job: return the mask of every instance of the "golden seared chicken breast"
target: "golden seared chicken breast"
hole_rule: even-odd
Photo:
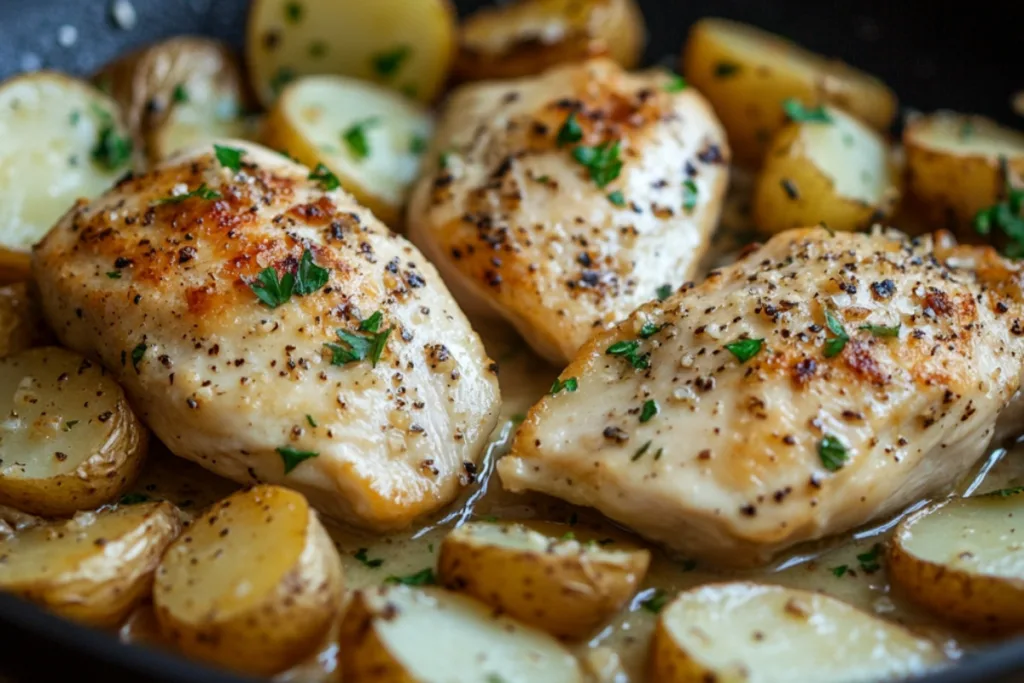
[[[485,442],[497,418],[499,402],[496,368],[438,275],[413,245],[391,232],[340,188],[330,173],[311,171],[259,146],[229,141],[181,155],[145,175],[126,178],[97,200],[76,205],[35,249],[32,261],[46,316],[64,345],[100,359],[125,387],[136,411],[172,452],[240,483],[277,482],[302,490],[320,510],[361,526],[381,530],[398,528],[450,501],[473,477]]]
[[[997,417],[1021,382],[1024,337],[1019,286],[993,277],[990,269],[961,269],[955,266],[955,249],[935,251],[929,237],[911,241],[895,233],[853,234],[814,229],[785,231],[729,267],[711,273],[705,282],[644,306],[619,325],[592,338],[562,374],[553,391],[531,410],[508,455],[498,465],[504,487],[517,491],[533,489],[591,507],[682,554],[724,565],[754,565],[795,544],[845,531],[946,489],[985,452]]]
[[[601,59],[556,68],[536,77],[463,86],[448,101],[425,173],[413,193],[407,219],[411,238],[438,267],[466,310],[507,318],[538,353],[558,365],[567,362],[591,335],[624,318],[641,303],[667,294],[693,276],[718,218],[727,181],[728,152],[722,127],[704,98],[678,78],[658,71],[631,75],[609,60]]]

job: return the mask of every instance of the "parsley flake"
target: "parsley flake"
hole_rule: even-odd
[[[570,377],[563,380],[556,379],[553,384],[549,392],[552,396],[556,395],[564,390],[569,393],[573,393],[577,391],[578,387],[578,381],[576,377]]]
[[[389,336],[393,328],[390,327],[382,332],[378,331],[383,317],[382,313],[378,311],[360,323],[358,332],[353,333],[339,328],[335,331],[344,346],[332,343],[324,343],[332,352],[331,365],[342,365],[363,360],[369,358],[374,368],[379,361]]]
[[[899,323],[893,326],[866,324],[859,326],[858,329],[869,331],[874,337],[889,337],[894,338],[898,337],[902,325]]]
[[[606,349],[606,355],[621,357],[631,364],[634,369],[642,370],[650,367],[649,354],[639,352],[639,341],[634,340],[616,342]]]
[[[797,99],[793,98],[785,99],[782,105],[784,111],[789,119],[795,122],[826,123],[833,123],[833,118],[824,107],[820,105],[816,107],[807,107]]]
[[[881,565],[880,563],[883,547],[880,543],[876,543],[869,551],[855,556],[860,565],[861,570],[869,574],[873,573],[879,570]]]
[[[654,399],[649,399],[644,402],[640,415],[639,420],[641,423],[645,423],[649,421],[659,413],[659,405]]]
[[[1020,486],[1016,487],[1006,488],[994,491],[989,495],[996,495],[1000,497],[1008,497],[1024,493],[1024,486]]]
[[[578,142],[583,138],[583,132],[576,117],[576,112],[571,112],[559,130],[556,137],[556,143],[558,147],[563,147],[570,144]]]
[[[415,573],[404,576],[390,576],[385,579],[385,583],[406,585],[407,586],[415,586],[432,585],[436,583],[436,579],[432,568],[428,567]]]
[[[764,343],[764,338],[759,338],[755,339],[749,338],[743,338],[730,343],[726,344],[724,348],[734,355],[741,364],[746,362],[755,356],[762,350]]]
[[[303,13],[303,9],[300,3],[292,1],[285,4],[285,19],[290,23],[296,23],[300,21]]]
[[[678,74],[672,73],[670,79],[663,88],[666,92],[674,93],[684,91],[688,86],[688,84],[684,77]]]
[[[683,182],[683,207],[688,213],[696,207],[698,196],[698,189],[695,181],[691,179],[688,179]]]
[[[670,297],[672,293],[672,286],[669,284],[663,284],[656,289],[656,295],[659,301],[663,301]]]
[[[627,204],[621,191],[616,190],[612,192],[607,195],[608,200],[614,205],[618,207],[623,207]]]
[[[579,146],[572,150],[573,158],[588,170],[591,179],[598,187],[603,188],[619,176],[623,163],[619,158],[620,147],[619,142],[607,142],[595,147]]]
[[[142,360],[148,346],[144,343],[140,343],[134,347],[131,353],[131,360],[133,367],[138,374],[139,372],[138,364]]]
[[[824,347],[824,356],[828,358],[834,357],[842,352],[849,338],[842,324],[831,310],[825,310],[825,317],[827,329],[835,336],[826,340]]]
[[[322,163],[318,163],[314,170],[310,172],[308,179],[318,182],[321,189],[329,191],[340,188],[340,182],[336,175],[332,172]]]
[[[646,321],[642,326],[638,335],[643,339],[648,339],[659,331],[664,327],[656,324],[650,321]]]
[[[636,462],[647,452],[651,445],[653,441],[648,441],[642,445],[630,458],[631,462]]]
[[[245,152],[244,150],[215,144],[214,147],[216,157],[221,166],[236,172],[240,170],[241,166],[241,157]]]
[[[130,137],[119,135],[114,118],[110,113],[98,107],[94,107],[93,111],[99,120],[99,130],[97,140],[91,151],[91,157],[96,164],[108,170],[116,170],[129,161],[132,151],[132,143]]]
[[[367,554],[368,552],[368,548],[359,548],[357,552],[354,554],[354,558],[369,568],[378,568],[384,563],[384,559],[378,558],[370,559]]]
[[[1009,240],[1003,250],[1004,255],[1013,259],[1024,258],[1024,214],[1021,209],[1024,205],[1024,188],[1013,188],[1010,184],[1008,162],[1005,157],[1000,157],[999,161],[1005,188],[1005,199],[987,208],[981,210],[976,214],[973,222],[975,231],[982,235],[989,235],[995,227]]]
[[[119,271],[111,271],[106,273],[106,276],[110,279],[121,279],[122,275],[123,274]]]
[[[641,603],[641,607],[650,613],[657,614],[663,609],[668,602],[668,594],[663,590],[659,588],[654,591],[652,595]]]
[[[318,427],[318,425],[314,418],[309,414],[305,415],[307,423],[314,428]]]
[[[288,446],[276,448],[277,453],[281,456],[284,466],[284,473],[287,474],[293,470],[302,462],[309,459],[319,457],[319,452],[297,450]]]
[[[842,468],[848,459],[847,449],[843,443],[836,437],[832,435],[826,435],[819,441],[817,449],[819,457],[824,467],[831,472],[835,472]]]
[[[131,505],[138,504],[150,501],[151,497],[144,493],[128,493],[121,497],[118,502],[119,505]]]
[[[372,117],[356,123],[343,132],[342,139],[350,152],[356,159],[364,159],[368,157],[371,152],[366,132],[368,128],[379,123],[378,117]]]
[[[159,199],[153,203],[156,205],[179,204],[189,199],[196,198],[206,200],[222,199],[222,195],[218,192],[210,188],[203,182],[197,189],[188,192]]]
[[[413,135],[410,141],[410,145],[409,149],[410,153],[418,155],[422,154],[427,149],[427,141],[425,137],[421,135]]]
[[[397,74],[402,65],[411,55],[411,49],[407,46],[399,46],[391,50],[375,54],[371,59],[371,64],[375,72],[380,76],[385,78],[389,78]]]
[[[172,101],[175,103],[188,103],[190,98],[187,89],[183,83],[178,83],[174,88],[172,92]]]
[[[268,85],[275,96],[280,94],[283,89],[291,82],[295,80],[296,74],[293,69],[282,65],[270,80]]]
[[[838,578],[844,576],[847,572],[849,568],[848,565],[843,564],[832,568],[831,571],[834,576]]]
[[[64,431],[71,431],[79,422],[79,420],[68,420],[64,425]]]
[[[269,267],[261,271],[255,280],[249,283],[249,287],[260,300],[270,308],[276,308],[289,300],[292,294],[294,286],[294,275],[290,272],[285,272],[280,278],[275,268]]]
[[[329,279],[330,270],[317,265],[313,261],[312,252],[308,249],[304,249],[296,272],[293,293],[302,296],[311,294],[325,286]]]

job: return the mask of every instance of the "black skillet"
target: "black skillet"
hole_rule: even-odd
[[[883,78],[898,94],[904,104],[923,110],[945,108],[982,113],[1020,128],[1010,106],[1011,94],[1024,89],[1024,58],[1019,35],[1024,22],[1024,4],[1018,0],[933,1],[899,0],[775,0],[641,0],[649,30],[647,62],[674,65],[689,25],[700,16],[718,15],[750,22],[787,36],[819,52],[839,57]],[[52,68],[86,75],[124,50],[184,32],[214,36],[241,47],[248,0],[130,0],[137,17],[129,31],[112,21],[113,0],[0,0],[0,78],[29,69]],[[120,645],[114,636],[63,621],[15,598],[0,594],[0,679],[28,683],[77,679],[87,681],[156,681],[170,683],[241,683],[244,679],[220,673],[156,650]],[[1024,683],[1024,638],[969,655],[959,666],[925,679],[926,683]],[[454,0],[461,13],[483,4],[487,0]],[[338,2],[374,2],[370,0],[334,0]],[[69,46],[71,30],[77,39]]]

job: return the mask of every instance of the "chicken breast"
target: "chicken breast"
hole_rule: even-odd
[[[783,232],[744,258],[666,300],[645,305],[614,329],[594,337],[563,372],[555,392],[532,408],[507,457],[497,464],[504,487],[514,491],[537,490],[592,507],[683,555],[730,567],[761,564],[792,545],[846,531],[950,487],[985,451],[997,417],[1021,382],[1024,342],[1019,287],[990,283],[989,274],[955,267],[952,253],[937,259],[930,238],[911,241],[894,234],[834,234],[817,228]]]
[[[506,317],[537,352],[555,364],[564,365],[592,334],[625,317],[640,304],[669,291],[693,277],[716,224],[727,184],[728,152],[722,127],[702,95],[662,72],[629,74],[607,59],[559,67],[533,78],[466,85],[450,96],[425,173],[414,190],[407,219],[411,238],[438,267],[467,313]]]
[[[125,387],[134,408],[172,452],[240,483],[276,482],[301,490],[322,512],[376,530],[396,529],[450,501],[474,476],[481,451],[497,419],[500,400],[495,366],[436,272],[413,245],[392,233],[341,189],[322,190],[308,170],[258,146],[230,140],[220,144],[242,155],[204,146],[145,175],[124,180],[99,199],[75,206],[33,251],[33,269],[47,318],[64,345],[99,359]]]

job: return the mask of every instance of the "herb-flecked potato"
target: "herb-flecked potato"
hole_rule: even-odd
[[[465,81],[472,80],[514,78],[540,73],[553,66],[601,55],[609,56],[627,69],[636,68],[643,50],[646,32],[643,15],[634,0],[521,0],[512,3],[483,8],[468,17],[460,27],[459,49],[454,68],[456,78]]]
[[[680,594],[661,610],[651,645],[650,680],[660,683],[768,683],[786,681],[812,681],[826,683],[898,679],[916,676],[940,665],[945,658],[940,648],[899,625],[874,616],[824,594],[772,585],[740,582],[735,583],[707,584]]]
[[[19,282],[0,286],[0,358],[46,343],[52,336],[42,319],[38,304],[27,282]]]
[[[1024,133],[1005,128],[986,118],[944,111],[912,119],[904,129],[903,137],[907,166],[907,191],[925,210],[926,217],[934,227],[951,229],[963,236],[973,233],[972,225],[978,213],[1004,199],[1008,182],[1016,188],[1024,181]]]
[[[282,487],[263,485],[233,494],[214,505],[194,521],[168,549],[157,570],[154,588],[154,607],[164,637],[187,655],[248,674],[268,675],[281,671],[318,647],[340,609],[344,586],[340,558],[317,516],[301,494]]]
[[[0,591],[13,593],[39,604],[67,618],[96,626],[110,627],[119,624],[140,601],[149,595],[154,571],[164,550],[180,531],[181,525],[178,509],[167,501],[132,505],[123,505],[94,512],[80,512],[70,520],[29,526],[0,542]]]
[[[421,681],[443,681],[447,683],[581,683],[582,675],[576,659],[552,636],[517,622],[468,597],[436,588],[418,589],[398,585],[360,590],[354,595],[342,623],[340,636],[342,673],[345,683],[413,683]]]
[[[0,424],[0,502],[33,514],[52,516],[66,515],[113,501],[131,485],[144,462],[150,435],[130,407],[122,389],[100,366],[73,352],[57,347],[39,347],[0,359],[0,413],[6,417]]]
[[[835,230],[854,230],[864,228],[891,215],[899,198],[899,175],[890,161],[888,145],[878,133],[852,116],[832,107],[823,107],[808,111],[799,110],[810,117],[789,124],[779,131],[765,156],[755,187],[752,211],[755,226],[764,233],[772,234],[793,228],[822,223]]]
[[[979,632],[1000,633],[1024,630],[1024,486],[956,500],[936,504],[915,513],[901,523],[889,544],[888,573],[893,584],[908,597],[943,619]]]
[[[455,52],[457,27],[454,10],[448,0],[382,0],[360,1],[316,0],[253,0],[248,18],[246,42],[246,60],[252,86],[261,102],[268,108],[288,82],[302,75],[334,74],[378,82],[422,102],[430,102],[437,96],[446,82]]]
[[[409,187],[418,175],[420,160],[433,129],[432,117],[424,107],[392,91],[374,84],[346,77],[325,75],[304,78],[288,86],[275,103],[266,121],[264,139],[268,146],[287,153],[312,169],[323,186],[338,183],[390,227],[396,228]]]
[[[128,54],[105,66],[93,79],[120,104],[139,151],[149,163],[156,163],[187,147],[219,138],[247,137],[247,125],[242,118],[242,112],[248,108],[245,82],[238,61],[227,46],[217,41],[201,37],[179,36],[157,43]]]
[[[758,166],[775,134],[787,122],[782,102],[794,98],[807,107],[829,104],[844,109],[880,131],[889,127],[896,113],[896,97],[880,80],[843,63],[824,58],[776,35],[748,25],[717,18],[699,20],[692,28],[685,46],[682,61],[683,76],[709,99],[725,127],[735,161],[745,166]]]
[[[621,609],[636,592],[646,573],[650,560],[649,551],[619,543],[613,539],[591,540],[578,539],[562,525],[471,522],[451,531],[442,542],[438,562],[438,581],[444,586],[469,595],[512,617],[561,637],[578,638],[586,636]]]
[[[115,102],[87,83],[58,73],[42,71],[15,77],[0,84],[0,284],[28,279],[30,269],[29,250],[78,199],[95,197],[112,185],[130,166],[132,145]]]

